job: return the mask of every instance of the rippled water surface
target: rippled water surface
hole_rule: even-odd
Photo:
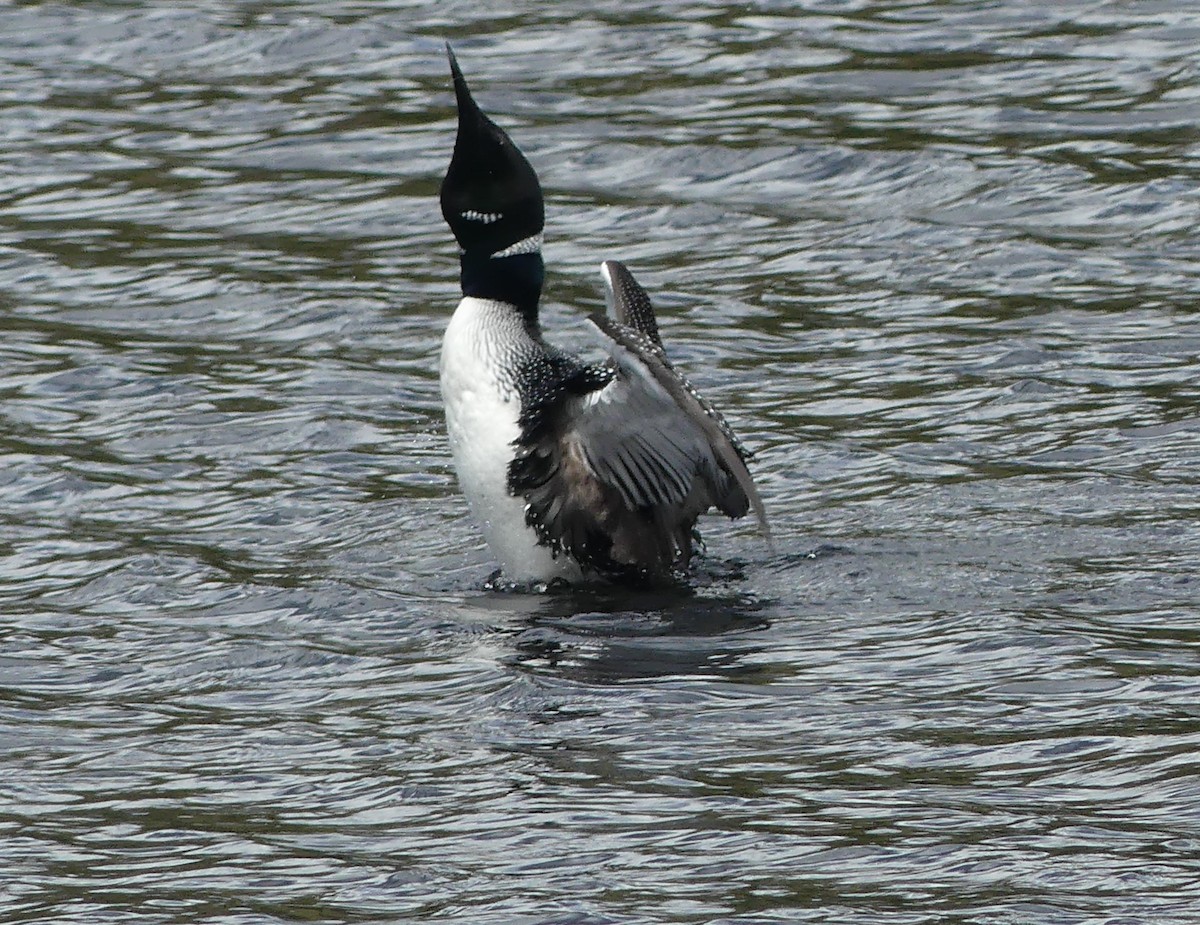
[[[1196,923],[1200,908],[1200,18],[1192,2],[881,2],[584,4],[371,3],[31,4],[0,8],[0,920],[26,922],[900,923]],[[541,174],[548,198],[546,327],[560,344],[590,350],[581,319],[600,305],[599,260],[623,258],[656,295],[668,349],[744,435],[776,530],[771,550],[743,523],[708,522],[708,551],[689,592],[505,594],[483,590],[491,568],[450,472],[435,375],[441,332],[457,299],[457,256],[435,200],[455,132],[443,39],[451,38],[481,101],[523,146]]]

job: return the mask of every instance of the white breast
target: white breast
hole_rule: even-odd
[[[524,501],[507,493],[507,469],[514,455],[514,442],[519,436],[520,397],[511,374],[513,363],[533,345],[515,308],[500,302],[465,296],[454,313],[444,337],[441,358],[441,388],[452,455],[460,486],[492,552],[499,561],[506,578],[517,581],[579,578],[578,567],[564,557],[554,559],[548,548],[537,545],[536,533],[524,523]]]

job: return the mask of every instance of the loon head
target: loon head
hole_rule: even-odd
[[[442,212],[463,253],[464,258],[492,258],[539,252],[544,221],[544,205],[540,185],[535,171],[507,134],[485,115],[474,101],[452,50],[447,43],[447,49],[458,109],[457,135],[452,157],[439,192]]]

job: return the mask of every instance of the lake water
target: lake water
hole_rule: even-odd
[[[1200,912],[1200,14],[1191,2],[853,2],[471,4],[422,2],[73,3],[9,5],[0,10],[0,913],[3,923],[385,923],[1197,923]],[[748,443],[777,538],[770,550],[746,522],[706,521],[707,552],[688,591],[520,594],[484,590],[492,565],[453,482],[435,371],[441,333],[458,298],[456,252],[435,200],[456,126],[442,41],[450,38],[481,103],[512,133],[540,172],[548,199],[546,329],[558,344],[592,351],[582,319],[601,305],[600,259],[624,259],[655,296],[667,349]]]

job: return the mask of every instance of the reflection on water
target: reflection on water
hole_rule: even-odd
[[[742,667],[743,658],[759,650],[756,633],[768,627],[769,606],[747,594],[714,595],[669,590],[633,592],[574,591],[535,598],[519,595],[510,610],[503,601],[497,609],[529,613],[522,621],[508,620],[514,635],[515,654],[509,663],[518,668],[574,679],[582,683],[601,684],[640,679],[735,677],[742,681],[755,670]]]
[[[43,921],[895,922],[1193,922],[1200,824],[1196,461],[1200,450],[1196,15],[1180,3],[663,3],[634,11],[610,2],[507,9],[425,3],[28,5],[0,10],[0,316],[0,769],[0,920]],[[548,193],[546,328],[560,344],[590,350],[580,319],[602,305],[598,261],[624,259],[655,294],[670,352],[750,443],[777,539],[769,550],[746,524],[705,523],[709,553],[689,588],[520,595],[483,591],[491,564],[452,481],[435,378],[440,335],[457,296],[457,258],[435,203],[455,124],[441,42],[451,38],[480,98],[531,155]]]

